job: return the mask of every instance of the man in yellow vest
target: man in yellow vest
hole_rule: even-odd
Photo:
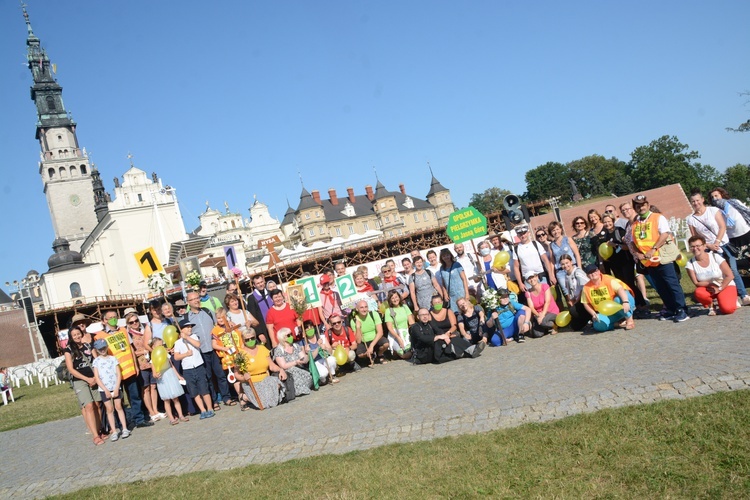
[[[141,381],[138,364],[131,345],[131,340],[128,336],[126,328],[118,326],[118,313],[113,310],[108,310],[103,315],[104,330],[97,333],[94,338],[107,341],[109,353],[117,359],[122,373],[122,387],[128,396],[129,406],[126,410],[127,425],[131,430],[135,427],[147,427],[153,425],[150,419],[146,419],[143,412],[141,395],[142,391]]]
[[[618,279],[602,273],[595,264],[588,264],[584,269],[589,279],[588,283],[583,286],[581,296],[581,302],[586,310],[592,317],[594,329],[601,332],[614,329],[616,323],[628,330],[633,329],[635,325],[632,316],[635,304],[635,300],[632,292],[627,285]],[[599,309],[600,304],[605,301],[613,301],[622,305],[622,309],[613,314],[607,314]]]
[[[659,250],[672,237],[667,219],[661,214],[652,212],[650,204],[645,195],[638,195],[632,201],[632,205],[637,214],[631,225],[631,249],[636,258],[642,261],[645,271],[663,302],[666,311],[659,320],[672,320],[677,323],[688,319],[684,295],[677,272],[673,262],[664,263],[659,260]]]

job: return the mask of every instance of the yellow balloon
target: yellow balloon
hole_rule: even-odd
[[[551,287],[550,288],[551,294],[556,301],[558,297],[557,286],[553,286]]]
[[[509,252],[505,251],[500,251],[494,258],[492,265],[492,267],[498,268],[502,268],[506,266],[510,260],[510,256]]]
[[[566,310],[559,313],[556,317],[555,322],[558,326],[562,328],[566,326],[571,322],[572,318],[569,311]]]
[[[166,349],[162,346],[158,346],[154,348],[151,354],[151,361],[153,368],[153,370],[160,373],[164,371],[168,365],[167,359],[168,355]]]
[[[622,305],[612,300],[606,300],[599,303],[597,307],[597,311],[602,314],[606,316],[610,316],[616,313],[622,309]]]
[[[605,242],[606,243],[601,243],[598,250],[599,250],[599,254],[604,260],[608,260],[614,253],[614,249]]]
[[[684,268],[687,264],[689,260],[689,258],[687,254],[683,251],[681,251],[676,260],[676,261],[678,265],[679,266]]]
[[[339,345],[334,349],[333,355],[336,362],[339,367],[347,363],[348,357],[347,350],[343,346]]]
[[[174,344],[178,339],[178,334],[175,326],[169,325],[164,328],[163,335],[162,333],[163,340],[167,348],[169,349],[173,348]]]

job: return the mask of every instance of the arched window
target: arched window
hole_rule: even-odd
[[[49,95],[47,96],[46,97],[46,101],[47,107],[49,111],[55,111],[56,109],[56,104],[53,96]]]
[[[66,167],[60,167],[60,177],[62,178],[66,178],[68,177],[67,172],[65,168]]]
[[[49,168],[48,171],[48,176],[50,180],[54,179],[56,174],[56,172],[54,168]]]
[[[80,171],[81,175],[85,175],[87,174],[87,170],[85,165],[81,165],[80,167]]]
[[[72,177],[77,176],[77,170],[75,166],[71,166],[70,169],[70,176]]]
[[[70,287],[71,298],[72,298],[82,297],[82,291],[79,283],[76,282],[72,282],[74,283],[71,283],[69,289]]]
[[[236,224],[234,220],[232,220],[231,223],[232,228],[236,228]]]

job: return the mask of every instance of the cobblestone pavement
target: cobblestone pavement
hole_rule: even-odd
[[[746,323],[750,315],[750,306],[730,316],[709,317],[702,315],[680,324],[650,320],[637,321],[636,330],[596,334],[564,333],[501,348],[488,348],[479,359],[462,360],[438,366],[416,366],[400,361],[342,377],[341,383],[272,410],[240,412],[239,407],[223,407],[214,419],[199,421],[197,417],[173,427],[163,420],[152,428],[137,429],[129,439],[94,447],[81,417],[0,433],[0,498],[41,496],[72,491],[88,486],[140,480],[207,469],[220,470],[328,453],[342,453],[391,443],[425,440],[443,436],[484,431],[561,418],[583,412],[750,387],[750,336]],[[306,428],[303,436],[291,423],[312,417],[327,424]]]

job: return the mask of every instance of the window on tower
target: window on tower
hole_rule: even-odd
[[[56,111],[56,104],[53,96],[49,95],[51,96],[46,96],[46,101],[47,107],[49,111]]]
[[[65,168],[66,167],[60,167],[60,177],[63,178],[67,178],[67,172]]]
[[[83,297],[82,292],[80,284],[76,282],[72,282],[69,287],[71,295],[71,298]]]
[[[70,173],[71,177],[77,176],[77,170],[75,166],[71,166],[70,169]]]
[[[86,175],[87,171],[86,167],[85,165],[81,165],[80,168],[81,175]]]
[[[48,171],[48,175],[49,179],[54,179],[56,174],[56,172],[54,168],[49,168]]]

